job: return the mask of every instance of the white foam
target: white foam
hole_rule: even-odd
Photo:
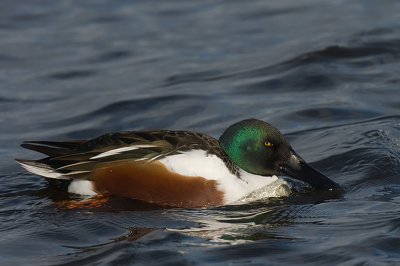
[[[262,199],[264,198],[277,197],[289,196],[291,192],[290,190],[291,186],[289,183],[282,179],[278,178],[277,180],[266,186],[252,192],[248,194],[236,201],[236,202],[240,202],[244,203]]]

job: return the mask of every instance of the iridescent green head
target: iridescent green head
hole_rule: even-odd
[[[232,125],[223,133],[219,140],[221,146],[234,163],[247,172],[258,175],[273,175],[279,172],[286,174],[291,177],[308,183],[315,188],[323,190],[338,191],[342,190],[341,186],[324,175],[305,162],[292,148],[288,141],[276,128],[269,124],[259,120],[253,119],[247,119]]]
[[[226,153],[234,163],[244,170],[250,173],[260,175],[270,175],[277,174],[280,170],[280,165],[288,160],[291,155],[291,147],[289,143],[280,131],[268,123],[255,119],[247,119],[232,125],[225,131],[219,139],[220,144]]]

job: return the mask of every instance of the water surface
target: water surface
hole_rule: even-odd
[[[396,1],[238,1],[60,1],[19,1],[0,2],[0,197],[0,265],[360,265],[395,265],[400,263],[400,39],[400,4]],[[80,198],[49,187],[43,178],[26,172],[14,162],[14,158],[41,158],[38,154],[18,147],[23,140],[55,140],[90,139],[108,132],[154,128],[182,129],[202,132],[217,137],[232,123],[251,117],[270,122],[284,133],[300,156],[347,189],[341,194],[317,191],[298,181],[287,179],[294,187],[289,197],[267,199],[251,203],[193,209],[163,208],[129,199],[111,197],[105,206],[67,210],[60,203],[65,200]]]

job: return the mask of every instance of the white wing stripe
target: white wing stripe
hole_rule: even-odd
[[[149,148],[156,147],[158,146],[150,145],[135,145],[137,146],[132,146],[119,148],[107,151],[99,154],[95,156],[90,158],[91,159],[96,159],[111,156],[119,154],[123,152],[128,151],[144,148]]]

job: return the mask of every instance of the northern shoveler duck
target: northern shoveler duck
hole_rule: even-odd
[[[256,119],[248,119],[234,124],[227,129],[218,140],[205,134],[186,131],[150,130],[109,133],[88,141],[82,140],[60,142],[44,141],[26,141],[21,146],[44,154],[49,157],[39,160],[16,159],[26,170],[45,177],[50,184],[73,193],[85,195],[107,194],[118,195],[157,204],[181,207],[195,207],[226,204],[234,202],[252,192],[267,186],[278,179],[275,174],[282,173],[305,182],[319,190],[342,190],[339,185],[307,164],[292,148],[290,144],[279,130],[267,123]]]

